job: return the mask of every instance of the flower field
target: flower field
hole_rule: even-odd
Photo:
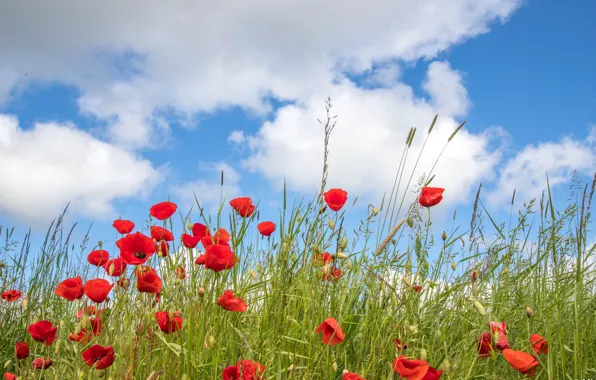
[[[308,204],[289,204],[284,191],[283,208],[278,220],[259,220],[259,205],[244,196],[222,203],[232,212],[228,223],[204,214],[197,197],[200,220],[189,220],[172,200],[153,204],[146,222],[121,219],[112,222],[118,237],[114,244],[82,244],[84,256],[76,256],[60,219],[49,230],[41,250],[13,240],[10,230],[1,231],[4,243],[0,248],[1,321],[0,350],[5,379],[369,379],[515,379],[529,377],[544,379],[596,378],[596,294],[594,286],[594,246],[590,246],[590,215],[596,180],[579,187],[578,198],[562,210],[556,207],[548,188],[543,198],[529,203],[506,224],[493,220],[484,207],[479,187],[469,227],[438,232],[432,225],[432,214],[450,194],[430,177],[416,188],[416,201],[403,207],[399,202],[406,189],[394,189],[378,208],[370,205],[355,229],[344,228],[354,200],[348,190],[326,186],[326,162],[320,194]]]

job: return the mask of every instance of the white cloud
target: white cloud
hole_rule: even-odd
[[[527,146],[508,161],[499,173],[497,187],[487,198],[490,203],[495,204],[510,202],[514,189],[516,190],[516,198],[519,202],[528,201],[533,198],[539,198],[543,190],[547,188],[546,174],[552,187],[570,180],[574,170],[589,176],[593,175],[596,167],[596,143],[589,137],[584,141],[565,138],[558,142],[547,142]]]
[[[370,68],[373,61],[401,60],[406,61],[434,57],[437,53],[476,35],[487,32],[490,24],[498,20],[502,22],[519,6],[521,0],[452,0],[446,8],[442,1],[373,0],[363,7],[361,2],[333,0],[322,3],[314,0],[287,1],[259,0],[232,3],[182,0],[174,3],[155,1],[119,1],[84,2],[31,0],[25,5],[21,2],[4,2],[0,15],[0,92],[6,100],[6,94],[14,85],[34,80],[45,82],[59,81],[77,86],[81,92],[80,105],[83,111],[109,122],[107,135],[111,141],[134,147],[156,146],[154,135],[167,133],[167,127],[155,111],[172,108],[184,117],[197,112],[212,112],[221,107],[236,105],[258,113],[271,110],[262,97],[271,95],[283,99],[306,101],[315,93],[326,95],[339,68],[360,71]]]
[[[58,216],[59,212],[71,201],[71,209],[76,213],[98,218],[103,218],[115,215],[112,205],[113,200],[147,195],[161,180],[160,174],[150,163],[128,152],[95,139],[87,133],[77,129],[72,125],[62,125],[53,123],[35,124],[32,130],[21,129],[16,118],[0,114],[0,178],[4,179],[0,184],[0,209],[17,220],[36,226],[45,226],[48,221]]]
[[[174,186],[172,190],[180,200],[179,204],[183,210],[197,209],[196,200],[198,200],[201,207],[205,209],[206,214],[215,214],[221,202],[221,197],[228,201],[240,195],[240,188],[239,186],[240,176],[236,170],[228,164],[224,162],[219,162],[215,163],[204,163],[200,164],[201,171],[208,173],[208,177],[189,182],[178,186]],[[221,185],[221,172],[224,171],[224,184],[222,189]]]
[[[449,72],[449,67],[441,63],[441,75],[436,75],[436,66],[432,65],[426,85],[434,89],[430,102],[415,96],[412,88],[401,83],[390,89],[377,89],[371,90],[358,88],[347,80],[332,87],[331,95],[333,106],[331,113],[338,114],[337,124],[331,137],[330,146],[328,187],[341,187],[346,189],[355,197],[369,195],[379,203],[381,194],[391,188],[410,127],[418,127],[405,170],[402,191],[409,177],[436,110],[433,106],[436,99],[452,98],[455,103],[464,105],[467,101],[467,92],[461,90],[460,83],[455,81],[441,89],[435,82],[443,83],[444,77],[461,78]],[[315,121],[324,115],[324,97],[312,96],[304,105],[286,106],[279,110],[275,119],[264,124],[257,134],[245,138],[254,141],[252,154],[242,163],[248,170],[259,172],[273,183],[279,183],[285,177],[291,190],[314,192],[320,186],[323,152],[323,127]],[[433,172],[436,176],[432,184],[446,188],[445,202],[469,200],[469,193],[481,180],[494,178],[494,169],[501,157],[500,150],[490,150],[489,145],[500,137],[490,130],[481,134],[472,134],[462,129],[451,142]],[[426,145],[425,151],[412,180],[412,186],[424,172],[428,174],[439,153],[459,123],[451,117],[439,117]]]
[[[461,116],[466,114],[470,104],[466,89],[462,82],[462,74],[451,69],[450,65],[446,62],[432,62],[428,69],[428,73],[427,80],[423,83],[423,87],[431,97],[431,103],[439,114],[447,116]]]

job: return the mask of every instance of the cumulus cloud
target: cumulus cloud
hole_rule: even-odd
[[[182,0],[174,3],[154,1],[120,1],[84,2],[31,0],[25,5],[20,2],[4,2],[0,16],[0,95],[5,99],[11,88],[20,83],[32,81],[57,81],[77,86],[81,92],[80,105],[83,111],[107,122],[107,136],[114,142],[136,147],[151,146],[153,134],[167,133],[167,126],[159,116],[159,110],[172,109],[183,115],[214,111],[218,108],[237,105],[261,115],[272,109],[264,99],[269,96],[298,101],[308,100],[314,92],[327,94],[340,69],[361,72],[371,67],[374,61],[400,60],[407,61],[433,57],[438,53],[469,38],[486,32],[495,21],[505,21],[520,4],[521,0],[452,0],[446,8],[442,1],[373,0],[363,8],[361,2],[332,0],[323,3],[313,0],[290,1],[258,0],[232,3]],[[392,76],[384,72],[377,75],[384,83]]]
[[[339,115],[330,142],[328,186],[349,189],[353,194],[379,202],[382,194],[392,186],[410,127],[417,127],[417,132],[404,171],[402,186],[403,191],[413,171],[412,185],[424,174],[428,176],[436,159],[460,121],[448,116],[440,116],[426,143],[428,128],[437,110],[436,104],[451,98],[450,107],[468,103],[467,92],[462,90],[461,77],[443,63],[431,64],[425,84],[432,89],[429,101],[415,96],[412,88],[400,82],[391,88],[363,89],[346,80],[332,87],[331,95],[333,106],[331,113]],[[302,105],[287,106],[280,109],[273,121],[265,123],[255,135],[244,137],[252,148],[251,155],[242,163],[249,171],[258,172],[275,183],[281,183],[280,179],[286,178],[289,188],[293,190],[314,192],[318,189],[322,169],[324,128],[314,120],[324,115],[324,97],[314,96]],[[432,173],[436,175],[433,184],[447,188],[446,202],[466,200],[471,189],[480,181],[494,178],[494,169],[501,157],[500,149],[491,149],[490,145],[498,139],[499,134],[491,130],[475,135],[462,129],[451,142]],[[423,158],[414,170],[416,159],[425,142]],[[448,85],[443,85],[448,77]]]
[[[15,117],[0,114],[0,179],[0,209],[16,219],[35,226],[43,225],[57,216],[70,200],[73,212],[99,218],[103,218],[115,215],[112,205],[113,200],[139,196],[144,197],[161,181],[160,170],[154,168],[150,162],[124,150],[115,147],[96,139],[89,134],[78,129],[73,125],[64,125],[52,123],[35,124],[32,129],[21,129]]]

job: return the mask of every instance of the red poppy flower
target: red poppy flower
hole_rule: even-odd
[[[491,352],[493,351],[492,341],[492,337],[490,332],[484,332],[480,337],[478,341],[478,355],[482,358],[486,358],[491,356]]]
[[[205,259],[206,255],[204,254],[200,254],[195,261],[195,264],[200,265],[204,265],[205,263]]]
[[[186,271],[184,267],[182,266],[180,266],[175,269],[175,271],[176,277],[181,280],[184,280],[186,277]]]
[[[113,223],[113,227],[121,234],[128,234],[134,229],[135,225],[132,221],[119,219],[120,220],[115,220]]]
[[[168,230],[162,227],[158,226],[151,226],[150,229],[151,237],[157,241],[174,241],[174,237],[172,233]]]
[[[125,263],[133,265],[144,264],[151,255],[155,253],[157,248],[154,240],[139,232],[135,232],[137,233],[128,235],[118,240],[116,244],[120,250],[120,257]]]
[[[209,234],[210,235],[206,235],[201,238],[201,242],[205,248],[213,244],[219,244],[230,245],[228,244],[231,239],[230,235],[225,229],[221,228],[212,236]]]
[[[96,311],[96,307],[92,305],[87,307],[86,309],[87,315],[94,315]],[[77,313],[76,316],[78,320],[80,320],[85,310],[84,309],[80,309]]]
[[[403,344],[400,340],[401,339],[395,338],[394,337],[394,342],[396,349],[400,351],[403,350],[407,349],[408,345],[408,344],[404,342]]]
[[[228,270],[232,268],[235,264],[235,257],[229,245],[217,244],[213,244],[206,247],[205,258],[205,267],[214,271],[217,272],[224,270]]]
[[[423,187],[419,198],[419,202],[423,207],[427,207],[429,208],[436,205],[440,203],[443,198],[443,193],[445,189],[441,188],[429,187]]]
[[[99,303],[104,302],[110,292],[114,286],[114,284],[110,284],[107,280],[98,278],[99,279],[88,280],[85,285],[84,288],[85,295],[94,302]]]
[[[182,328],[183,319],[180,315],[179,311],[172,313],[163,311],[155,312],[155,317],[160,328],[164,333],[169,334],[177,331]]]
[[[169,218],[175,213],[177,209],[177,204],[170,202],[162,202],[152,206],[150,209],[150,215],[155,218],[159,220],[164,220]]]
[[[324,252],[314,256],[314,261],[317,263],[321,264],[325,264],[329,263],[333,261],[333,257],[327,252]]]
[[[85,363],[91,367],[95,366],[96,370],[102,370],[109,367],[113,364],[115,358],[114,351],[112,346],[103,346],[96,344],[86,350],[82,352],[82,358]]]
[[[95,318],[89,318],[89,321],[91,325],[93,335],[99,336],[101,333],[103,324],[101,318],[97,317]]]
[[[338,323],[334,318],[328,318],[316,328],[315,333],[322,333],[322,343],[324,344],[335,345],[341,343],[345,340],[345,335],[341,327]]]
[[[74,333],[69,333],[68,339],[71,341],[78,342],[76,343],[86,344],[91,340],[92,336],[90,333],[87,333],[86,329],[82,328],[79,332],[79,333],[75,335]]]
[[[333,188],[335,189],[331,189],[324,193],[324,199],[326,203],[330,209],[337,212],[343,207],[346,202],[348,198],[348,194],[345,190],[337,188]]]
[[[341,270],[337,268],[333,268],[335,269],[332,269],[331,273],[324,273],[323,278],[323,280],[330,281],[337,281],[343,276],[344,272]]]
[[[169,254],[170,247],[168,243],[166,241],[162,240],[159,245],[158,252],[157,252],[159,257],[167,257]]]
[[[196,245],[200,242],[201,238],[187,234],[182,234],[181,240],[182,240],[183,245],[187,248],[191,249],[196,247]]]
[[[502,352],[505,359],[512,367],[523,374],[533,377],[535,374],[537,367],[539,363],[535,357],[527,353],[520,351],[516,351],[506,348]]]
[[[84,289],[81,277],[79,276],[75,278],[70,278],[65,280],[58,285],[55,290],[55,294],[66,299],[70,301],[74,301],[76,299],[81,299],[84,293]]]
[[[200,240],[201,239],[205,236],[210,235],[208,228],[204,225],[200,223],[195,223],[192,227],[192,235]]]
[[[429,368],[427,372],[423,378],[421,379],[424,380],[439,380],[442,374],[442,370],[438,370],[434,368],[429,366]]]
[[[548,353],[548,345],[546,340],[541,336],[537,334],[533,334],[530,338],[530,343],[533,347],[533,349],[537,355],[539,355],[543,353],[546,354]]]
[[[44,370],[50,367],[53,363],[51,359],[49,358],[37,358],[32,361],[32,368],[35,369],[40,369]]]
[[[21,299],[22,294],[20,291],[16,290],[7,290],[9,291],[4,291],[2,294],[2,298],[8,302],[12,302],[18,300],[20,297]]]
[[[218,299],[217,304],[226,310],[234,312],[244,312],[247,310],[247,306],[243,299],[238,297],[234,297],[234,293],[229,290],[225,290],[222,296]]]
[[[15,345],[15,352],[17,359],[21,360],[25,359],[29,356],[30,352],[29,346],[27,342],[17,342]]]
[[[412,289],[419,293],[422,291],[422,286],[417,284],[415,285],[414,286],[413,284]]]
[[[274,223],[270,221],[264,221],[266,222],[262,222],[257,225],[257,228],[262,235],[265,236],[269,236],[274,232],[276,227]]]
[[[5,372],[4,375],[4,379],[7,380],[17,380],[17,376],[14,374],[9,372]]]
[[[90,252],[87,258],[87,261],[92,265],[97,266],[101,266],[105,264],[109,259],[109,253],[106,251],[102,249],[98,250],[94,250]]]
[[[342,378],[342,380],[366,380],[366,379],[359,376],[358,374],[350,372],[344,372]]]
[[[47,346],[49,346],[55,341],[56,337],[57,327],[53,326],[52,323],[46,320],[43,320],[32,324],[28,326],[28,331],[33,339],[37,341],[42,342]]]
[[[137,279],[137,289],[139,292],[156,293],[160,293],[162,288],[162,282],[161,278],[157,274],[157,272],[152,268],[147,269],[149,270],[136,271]]]
[[[393,361],[392,366],[395,372],[399,374],[403,378],[410,380],[422,380],[425,376],[428,371],[430,366],[426,361],[422,360],[412,360],[408,359],[403,355],[401,355]]]
[[[492,321],[488,323],[489,327],[493,333],[498,332],[498,339],[495,346],[499,350],[503,350],[509,347],[509,343],[506,334],[506,323],[500,322],[496,322]]]
[[[230,201],[229,203],[234,210],[242,217],[250,217],[256,208],[253,204],[251,198],[247,197],[239,197]]]
[[[127,263],[120,258],[119,257],[107,261],[103,266],[108,275],[115,277],[119,277],[120,276],[125,272],[127,265]]]
[[[224,369],[223,374],[223,380],[263,380],[264,378],[265,367],[262,364],[248,360],[238,361],[237,366],[230,366]]]

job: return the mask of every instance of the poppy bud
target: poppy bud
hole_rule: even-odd
[[[350,372],[346,369],[345,368],[342,372],[344,375]]]
[[[424,270],[428,270],[429,269],[429,265],[428,261],[425,260],[423,263],[423,266]]]
[[[473,283],[474,282],[477,280],[478,276],[477,272],[475,269],[472,273],[471,278]]]
[[[412,228],[414,224],[413,221],[414,220],[410,217],[407,218],[407,223],[410,228]]]
[[[346,254],[342,252],[339,252],[334,255],[335,258],[343,259],[347,258],[347,255]]]
[[[329,218],[328,223],[329,228],[333,230],[335,227],[335,223],[331,218],[330,220]]]
[[[261,263],[257,263],[257,272],[262,273],[263,271],[263,269]]]
[[[188,375],[184,373],[181,377],[181,380],[189,380],[188,376],[186,376]]]
[[[455,271],[457,266],[456,265],[455,261],[452,261],[451,266],[452,270],[453,270]]]
[[[340,241],[339,247],[341,250],[345,250],[348,244],[348,242],[347,237],[343,236],[345,237]]]
[[[22,302],[22,307],[24,311],[26,311],[28,307],[28,298],[24,298]]]
[[[288,369],[288,372],[292,373],[294,371],[294,367],[295,367],[293,363],[291,364],[290,365]]]
[[[322,206],[319,211],[318,214],[319,212],[319,216],[320,215],[325,212],[326,208],[326,206]]]
[[[396,243],[396,239],[391,239],[392,244],[395,245]]]
[[[481,315],[485,315],[486,313],[484,306],[478,301],[476,300],[474,300],[474,305],[476,309]]]
[[[420,359],[424,361],[428,360],[427,359],[427,352],[423,347],[420,351]]]
[[[98,241],[98,244],[99,248],[102,248],[102,241]]]
[[[445,231],[443,231],[441,237],[443,241],[446,241],[447,237],[447,235]]]
[[[256,274],[254,270],[251,268],[249,272],[251,277],[254,279],[255,277],[256,279]]]
[[[446,357],[441,364],[441,368],[445,371],[449,371],[451,367],[449,360]]]
[[[202,287],[201,286],[198,290],[198,294],[201,298],[202,297],[205,295],[205,289]]]
[[[302,219],[301,214],[298,212],[296,216],[297,222],[300,223]]]
[[[332,367],[333,371],[336,372],[338,368],[338,366],[336,362],[333,362]]]
[[[9,365],[10,367],[11,361],[12,360],[7,360],[4,365],[4,369],[8,368]]]
[[[346,263],[347,268],[350,269],[351,269],[353,265],[352,264],[351,260],[348,260]]]
[[[531,318],[533,315],[534,314],[533,311],[530,306],[528,306],[525,311],[526,312],[526,316],[529,318]]]
[[[103,309],[101,313],[102,313],[102,315],[106,317],[106,318],[110,316],[111,312],[111,309],[107,308],[109,309]]]
[[[209,345],[212,347],[214,347],[216,343],[216,340],[214,336],[212,335],[210,335],[209,338]]]
[[[375,216],[377,215],[379,211],[378,210],[376,207],[373,207],[372,210],[372,215]]]
[[[435,332],[435,336],[439,339],[441,338],[442,334],[442,333],[440,329],[436,329]]]

